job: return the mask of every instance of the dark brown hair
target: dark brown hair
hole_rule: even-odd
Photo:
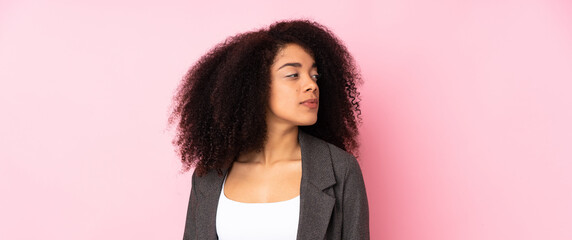
[[[269,98],[270,80],[270,68],[278,51],[287,43],[298,43],[313,56],[320,74],[318,84],[320,91],[320,105],[317,122],[310,126],[300,126],[300,130],[322,139],[356,155],[358,146],[357,137],[358,133],[357,124],[360,120],[359,93],[355,87],[362,82],[352,57],[340,40],[325,27],[315,22],[304,20],[279,21],[266,28],[233,36],[218,44],[198,60],[185,75],[173,99],[173,110],[169,119],[169,125],[177,123],[176,137],[173,142],[183,163],[183,171],[187,171],[194,166],[197,175],[201,176],[214,169],[222,175],[222,169],[227,167],[242,153],[262,149],[266,138],[266,127],[265,116]]]

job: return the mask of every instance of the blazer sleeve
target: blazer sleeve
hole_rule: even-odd
[[[342,239],[357,239],[364,240],[362,239],[370,240],[369,224],[369,211],[367,195],[361,169],[356,159],[352,156],[349,160],[344,180],[343,208]]]
[[[184,232],[183,240],[193,240],[197,239],[196,234],[196,219],[197,199],[197,195],[195,185],[195,172],[193,172],[192,179],[192,184],[188,207]]]

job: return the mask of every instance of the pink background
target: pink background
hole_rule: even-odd
[[[0,15],[0,239],[181,239],[190,189],[190,173],[179,174],[179,162],[170,143],[173,132],[165,127],[171,97],[184,72],[207,50],[230,35],[264,26],[276,20],[303,17],[314,19],[329,27],[344,41],[359,63],[365,82],[361,89],[363,112],[361,162],[369,198],[371,239],[415,240],[420,239],[572,239],[572,3],[564,0],[473,1],[421,0],[353,1],[216,1],[130,1],[0,0]]]

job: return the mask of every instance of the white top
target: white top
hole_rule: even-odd
[[[218,204],[216,216],[216,230],[219,240],[235,240],[239,239],[258,240],[295,240],[297,235],[300,207],[300,197],[299,195],[292,199],[278,202],[264,203],[248,203],[238,202],[227,198],[224,192],[224,185],[226,181],[226,176],[225,176]]]

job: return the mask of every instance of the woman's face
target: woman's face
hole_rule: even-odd
[[[271,74],[269,108],[267,112],[267,121],[273,121],[277,123],[281,123],[300,126],[313,125],[317,120],[319,92],[318,86],[316,82],[318,78],[318,71],[313,57],[306,52],[300,45],[294,44],[286,44],[276,55],[270,70]]]

